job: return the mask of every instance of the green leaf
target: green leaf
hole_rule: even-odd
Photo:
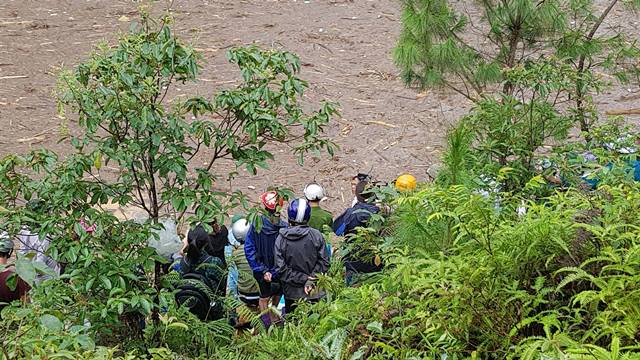
[[[140,299],[140,304],[147,315],[148,314],[151,312],[151,306],[150,302],[146,299]]]
[[[383,333],[383,324],[380,322],[369,322],[371,323],[367,324],[366,329],[372,332],[380,334]]]
[[[31,286],[33,286],[37,273],[32,261],[20,255],[16,260],[15,264],[16,272],[21,279]]]
[[[112,286],[110,279],[105,276],[102,276],[100,279],[106,290],[111,290]]]
[[[189,328],[186,324],[179,322],[174,322],[167,325],[167,328],[173,329],[177,329],[188,330]]]
[[[36,271],[41,274],[47,275],[51,277],[57,276],[56,275],[55,271],[44,263],[37,261],[33,261],[32,264]]]
[[[41,325],[45,327],[48,330],[52,332],[58,332],[62,330],[63,328],[63,323],[55,316],[48,314],[46,314],[41,316],[39,320],[40,320]]]
[[[85,292],[89,292],[89,291],[92,287],[95,281],[95,278],[92,278],[88,280],[85,285]]]
[[[87,335],[79,335],[75,337],[75,341],[84,349],[90,351],[95,349],[95,343],[91,337]]]
[[[17,286],[18,276],[16,273],[13,273],[6,278],[6,285],[9,289],[11,291],[15,291]]]

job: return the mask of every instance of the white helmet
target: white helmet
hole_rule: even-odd
[[[243,243],[245,239],[250,227],[246,219],[242,218],[244,219],[240,219],[233,223],[232,228],[232,233],[235,239],[239,242]]]
[[[304,193],[305,197],[308,201],[318,201],[322,200],[325,196],[324,194],[324,190],[322,186],[316,183],[311,183],[307,185],[306,185],[304,189]]]

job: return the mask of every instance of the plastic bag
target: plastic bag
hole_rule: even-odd
[[[154,236],[149,238],[149,246],[155,249],[158,255],[168,258],[182,249],[183,243],[177,232],[176,222],[172,219],[164,218],[159,220],[159,223],[164,226],[164,230],[155,230],[154,232],[158,234],[158,239]]]

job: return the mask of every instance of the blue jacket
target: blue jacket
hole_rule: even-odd
[[[280,230],[287,227],[287,223],[281,220],[277,225],[273,224],[266,216],[262,216],[262,226],[261,230],[258,234],[253,223],[245,239],[244,249],[247,260],[253,272],[261,276],[268,271],[275,277],[277,277],[274,252],[275,244],[277,238]]]
[[[372,214],[375,214],[379,212],[379,208],[374,205],[360,202],[346,210],[338,217],[333,221],[333,230],[336,235],[341,236],[351,234],[355,232],[355,228],[360,227],[365,227]]]
[[[625,165],[624,171],[629,175],[633,174],[633,179],[640,182],[640,160],[629,160]],[[580,178],[586,183],[593,189],[597,188],[601,181],[601,179],[597,175],[592,177],[584,175]],[[605,166],[609,169],[613,169],[613,164],[610,163]]]
[[[340,236],[354,234],[357,227],[366,227],[369,220],[372,214],[378,213],[380,209],[375,205],[364,203],[359,203],[348,209],[336,219],[333,224],[333,229],[336,235]],[[382,264],[376,265],[374,262],[374,254],[370,251],[361,249],[360,246],[356,246],[349,253],[345,254],[343,258],[344,264],[347,270],[359,273],[371,273],[381,271]],[[351,240],[348,236],[346,242],[350,244]]]

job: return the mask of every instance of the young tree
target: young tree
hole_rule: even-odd
[[[605,83],[597,72],[613,73],[621,81],[637,80],[639,51],[634,41],[618,31],[612,33],[599,31],[610,18],[611,10],[626,5],[632,8],[639,4],[633,1],[609,1],[605,9],[598,9],[592,0],[558,0],[544,1],[522,0],[487,1],[456,3],[444,0],[404,0],[403,5],[403,28],[393,57],[401,70],[404,81],[409,85],[424,89],[441,86],[451,89],[476,103],[487,97],[514,96],[516,90],[514,84],[505,76],[507,71],[531,61],[543,61],[551,55],[571,66],[577,74],[572,91],[564,94],[562,100],[568,101],[571,105],[574,120],[587,135],[597,116],[592,105],[592,95],[600,90]],[[469,16],[469,8],[480,16]]]
[[[102,45],[89,61],[79,66],[75,72],[67,72],[62,75],[59,90],[60,108],[63,114],[76,113],[78,125],[85,129],[83,136],[71,139],[73,144],[79,152],[90,152],[96,166],[88,171],[88,175],[113,190],[113,201],[122,204],[133,204],[142,208],[155,223],[163,211],[180,212],[179,218],[191,207],[195,212],[195,220],[208,224],[215,219],[221,222],[228,209],[239,205],[240,194],[229,194],[211,189],[218,175],[213,172],[214,165],[224,159],[231,160],[255,173],[258,166],[264,168],[273,155],[263,148],[270,142],[285,142],[292,139],[291,130],[298,126],[302,128],[301,140],[294,150],[301,157],[306,151],[333,150],[333,143],[318,136],[336,109],[326,102],[319,111],[308,114],[303,112],[298,100],[308,84],[295,76],[300,67],[297,57],[287,52],[254,48],[231,49],[228,59],[239,66],[244,82],[234,89],[221,91],[210,100],[203,97],[189,97],[168,103],[166,97],[173,84],[196,80],[199,70],[197,53],[173,36],[165,19],[155,28],[149,19],[144,19],[133,33],[123,38],[115,49]],[[114,182],[105,180],[98,175],[102,162],[115,163],[119,171]],[[199,156],[208,157],[207,166],[199,168],[193,160]],[[186,120],[189,115],[196,119],[191,122]]]
[[[123,38],[115,49],[102,45],[89,61],[79,66],[76,71],[63,73],[59,89],[59,106],[62,115],[69,113],[77,114],[77,123],[85,130],[83,136],[72,138],[72,143],[79,152],[90,152],[96,166],[89,173],[96,181],[114,189],[115,201],[122,204],[133,203],[146,211],[151,219],[157,219],[163,211],[183,212],[193,206],[198,221],[207,222],[225,213],[222,198],[233,194],[210,191],[218,176],[213,172],[215,164],[224,159],[232,160],[239,166],[245,166],[252,174],[274,156],[263,148],[270,142],[287,142],[293,138],[292,129],[300,127],[303,134],[296,134],[297,145],[294,149],[301,162],[305,152],[325,149],[332,153],[334,143],[319,136],[336,109],[330,104],[325,102],[319,111],[306,115],[298,102],[308,84],[296,76],[300,68],[298,57],[290,53],[273,50],[261,50],[255,47],[233,49],[228,52],[229,60],[239,66],[243,81],[237,88],[221,91],[210,100],[203,97],[188,97],[168,103],[165,98],[174,84],[196,80],[199,71],[198,54],[173,36],[165,19],[156,30],[147,18],[134,32]],[[114,181],[108,182],[98,176],[102,164],[114,163],[120,171]],[[195,166],[197,156],[208,157],[207,167]],[[196,120],[186,121],[190,115]]]

